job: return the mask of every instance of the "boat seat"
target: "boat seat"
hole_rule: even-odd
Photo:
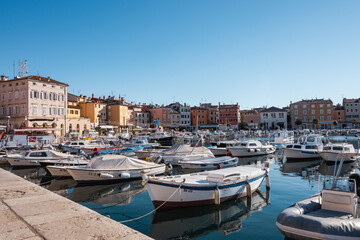
[[[345,219],[349,219],[353,218],[352,214],[347,213],[343,212],[334,211],[324,209],[320,209],[311,212],[304,215],[315,217],[324,218],[336,218]]]
[[[327,190],[322,190],[321,195],[322,193],[322,198],[321,209],[339,212],[349,213],[350,214],[355,215],[357,210],[357,199],[355,194],[350,192],[346,192],[334,190],[330,190],[326,189]]]

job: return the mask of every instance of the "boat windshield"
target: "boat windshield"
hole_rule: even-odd
[[[331,177],[324,177],[323,180],[323,189],[332,190],[342,191],[354,193],[356,194],[356,183],[354,179],[344,178],[337,177],[339,178]]]
[[[29,151],[25,151],[20,154],[23,156],[27,156],[29,153]]]
[[[331,147],[329,146],[327,146],[322,149],[325,151],[330,151],[331,149]]]

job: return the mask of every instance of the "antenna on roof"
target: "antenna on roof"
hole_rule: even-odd
[[[19,62],[18,69],[19,67],[18,77],[24,77],[28,76],[27,60],[22,61],[24,62],[20,61]]]
[[[15,59],[13,62],[13,77],[15,77]]]

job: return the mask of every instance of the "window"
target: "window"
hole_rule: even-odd
[[[320,120],[323,121],[324,120],[324,116],[320,116]]]
[[[298,111],[296,109],[294,112],[295,115],[298,115]]]
[[[9,92],[8,95],[8,99],[12,99],[12,92]]]
[[[16,90],[14,95],[15,99],[18,99],[19,97],[19,92],[17,91]]]
[[[25,99],[26,97],[26,92],[24,91],[22,91],[22,98]]]
[[[315,114],[315,110],[312,110],[311,113],[314,114]]]
[[[12,107],[8,107],[8,113],[9,115],[12,114]]]
[[[32,104],[32,114],[34,114],[34,115],[38,113],[38,106],[36,104]]]
[[[45,115],[47,114],[47,105],[42,105],[42,114]]]
[[[308,106],[305,104],[304,103],[303,108],[306,108]]]
[[[331,116],[329,116],[328,115],[327,120],[331,120]]]
[[[19,112],[19,106],[16,105],[14,108],[14,114],[18,114]]]
[[[327,104],[327,107],[330,107],[330,104]]]
[[[331,113],[331,109],[328,109],[327,112],[329,115]],[[357,109],[356,108],[356,110],[357,110]]]
[[[22,113],[25,113],[25,105],[22,105]]]
[[[323,104],[320,104],[321,109],[323,106]]]
[[[294,108],[297,109],[298,107],[298,105],[294,105]]]
[[[313,105],[311,105],[312,108],[316,108],[315,107],[314,103]]]
[[[6,114],[6,110],[5,107],[2,107],[1,110],[1,114],[4,115]]]
[[[323,109],[320,109],[320,114],[323,114],[324,113]]]
[[[303,110],[303,114],[307,114],[307,110]]]

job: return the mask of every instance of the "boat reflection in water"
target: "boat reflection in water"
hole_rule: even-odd
[[[309,172],[311,172],[315,171],[320,164],[321,162],[321,160],[306,161],[302,161],[296,160],[295,161],[286,159],[286,160],[282,165],[280,169],[283,173],[296,173],[294,174],[305,176],[309,175],[308,171]]]
[[[235,201],[226,202],[216,206],[207,206],[192,208],[172,209],[174,210],[156,212],[153,216],[149,232],[149,236],[155,239],[170,239],[174,238],[179,239],[192,238],[206,235],[213,232],[218,232],[225,235],[241,230],[242,226],[242,221],[248,217],[254,212],[261,210],[265,206],[269,204],[269,190],[265,193],[257,191],[252,194],[252,198],[242,198]]]
[[[344,162],[341,169],[339,177],[340,176],[348,176],[356,172],[356,171],[359,166],[360,165],[356,162]],[[320,164],[319,168],[319,172],[323,175],[329,176],[333,176],[334,174],[335,164],[334,162],[330,162],[324,161]],[[336,166],[336,170],[339,166],[339,161]]]
[[[134,196],[140,193],[145,191],[145,189],[142,185],[140,179],[135,181],[123,182],[115,184],[103,185],[79,186],[75,187],[70,194],[69,199],[76,202],[91,202],[97,205],[106,206],[117,206],[129,204],[133,199]]]

